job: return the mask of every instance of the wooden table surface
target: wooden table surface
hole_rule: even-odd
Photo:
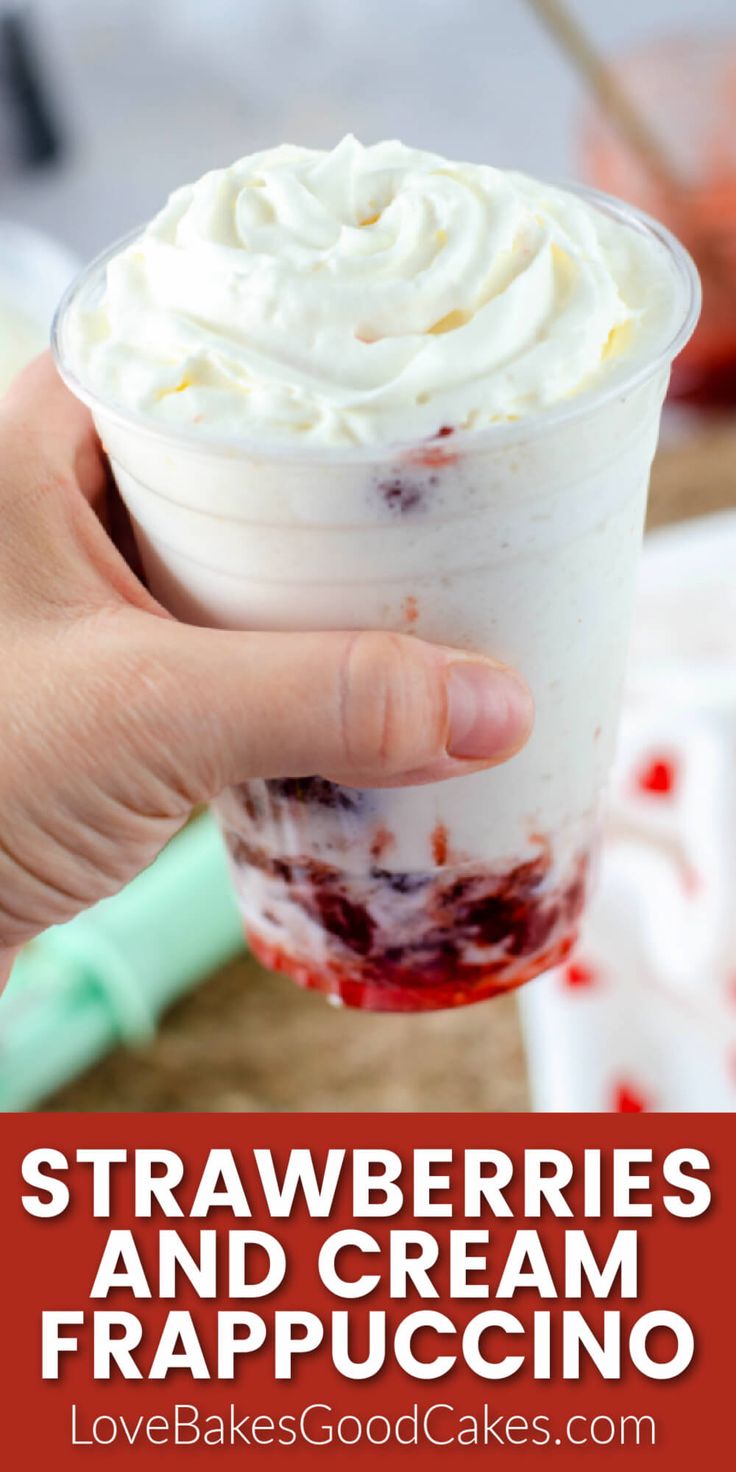
[[[196,992],[170,1010],[153,1042],[136,1050],[119,1049],[45,1103],[54,1110],[248,1111],[289,1110],[508,1111],[528,1108],[525,1067],[515,1000],[511,997],[451,1012],[406,1017],[365,1014],[329,1007],[322,998],[301,991],[284,978],[271,976],[248,956],[209,978]],[[736,504],[736,426],[726,422],[670,432],[668,444],[657,456],[653,473],[649,523],[652,527]]]

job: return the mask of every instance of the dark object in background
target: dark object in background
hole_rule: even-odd
[[[41,166],[57,161],[62,151],[62,136],[53,102],[44,74],[31,20],[25,4],[0,5],[0,161],[6,169]]]

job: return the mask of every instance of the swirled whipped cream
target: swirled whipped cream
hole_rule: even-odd
[[[476,428],[533,413],[590,388],[665,343],[677,310],[679,287],[667,253],[657,240],[615,220],[575,194],[487,166],[456,162],[391,141],[365,147],[349,135],[330,153],[287,145],[251,155],[176,191],[145,231],[110,260],[99,300],[79,304],[70,321],[70,356],[82,381],[97,394],[169,427],[267,441],[369,444],[413,440],[449,428]]]

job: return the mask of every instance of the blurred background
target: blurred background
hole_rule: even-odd
[[[645,568],[638,639],[598,901],[571,967],[527,989],[521,1018],[515,999],[417,1018],[340,1013],[281,978],[268,977],[242,950],[219,850],[205,817],[124,896],[29,947],[0,1006],[0,1108],[127,1109],[562,1109],[731,1108],[736,1104],[736,944],[732,880],[736,884],[736,802],[730,772],[736,768],[736,618],[724,618],[736,581],[736,419],[736,21],[732,0],[574,0],[545,19],[525,0],[240,0],[0,0],[0,385],[46,339],[53,305],[76,266],[158,209],[171,188],[239,155],[284,140],[329,147],[348,129],[367,142],[389,135],[443,153],[560,178],[580,177],[633,199],[668,221],[689,243],[705,277],[704,321],[677,373],[653,481],[651,526],[676,526],[652,542]],[[692,940],[686,966],[659,944],[674,912]],[[646,702],[652,661],[659,673],[655,729]],[[722,783],[712,787],[713,751],[724,757]],[[619,947],[622,916],[632,940],[625,958]],[[704,529],[691,519],[720,512]]]

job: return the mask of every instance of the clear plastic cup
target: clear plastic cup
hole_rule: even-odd
[[[634,230],[652,232],[662,241],[678,302],[677,320],[647,363],[613,365],[605,386],[524,421],[397,447],[295,451],[171,432],[101,399],[73,373],[68,346],[68,313],[99,298],[110,252],[91,265],[60,305],[55,334],[56,358],[70,387],[89,404],[133,525],[152,592],[179,619],[218,627],[268,630],[391,629],[490,654],[519,668],[535,693],[536,725],[528,746],[508,764],[490,771],[420,788],[364,791],[337,786],[317,777],[248,782],[223,794],[214,805],[228,845],[234,880],[251,946],[266,964],[347,1004],[371,1009],[412,1011],[459,1005],[506,991],[558,963],[573,944],[585,898],[601,794],[612,754],[649,476],[671,361],[694,327],[699,301],[697,274],[687,254],[667,231],[615,202],[593,194],[592,200]]]

